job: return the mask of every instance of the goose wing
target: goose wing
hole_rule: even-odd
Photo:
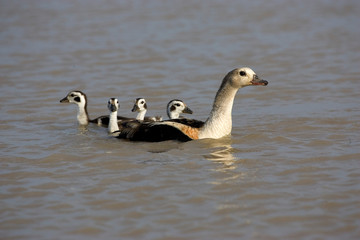
[[[179,119],[174,119],[166,120],[166,122],[175,122],[180,123],[184,125],[186,125],[193,128],[201,128],[204,124],[204,122],[199,120],[194,119],[182,118],[177,118]]]
[[[172,140],[182,141],[183,142],[193,140],[177,128],[166,124],[162,124],[161,122],[147,122],[131,121],[127,121],[120,123],[119,131],[115,134],[117,134],[117,138],[127,139],[133,141],[159,142],[163,141]]]
[[[160,116],[155,116],[151,117],[145,117],[144,120],[146,122],[161,121],[162,121],[162,117]]]

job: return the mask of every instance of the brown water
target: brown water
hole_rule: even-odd
[[[0,1],[0,84],[1,88],[0,163],[0,239],[360,239],[360,27],[360,3],[356,1],[267,1],[263,0],[245,1],[101,1]],[[157,143],[133,143],[107,137],[106,129],[91,125],[86,129],[77,128],[75,106],[58,103],[69,91],[76,89],[86,92],[89,99],[89,112],[92,117],[108,113],[106,103],[109,97],[119,97],[121,115],[135,116],[130,110],[136,97],[146,97],[149,107],[149,115],[165,115],[165,105],[172,98],[182,98],[194,111],[193,117],[204,120],[209,113],[215,93],[227,71],[240,66],[249,66],[261,77],[269,81],[268,87],[248,87],[240,90],[234,103],[232,136],[219,140],[203,140],[184,143],[171,142]]]

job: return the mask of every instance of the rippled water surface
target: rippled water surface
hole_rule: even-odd
[[[60,1],[0,1],[0,121],[0,231],[1,239],[360,239],[360,52],[360,3],[356,1],[261,1],[103,1]],[[168,101],[175,98],[183,99],[194,112],[193,118],[205,120],[211,108],[213,99],[222,79],[229,70],[248,65],[261,77],[270,81],[267,87],[245,87],[238,92],[233,109],[233,135],[219,140],[201,140],[189,142],[135,143],[113,139],[107,135],[106,129],[91,125],[86,128],[77,127],[75,105],[58,103],[71,89],[83,90],[89,97],[89,114],[93,117],[109,113],[105,105],[109,97],[118,97],[121,115],[135,116],[130,110],[136,97],[146,97],[149,107],[149,115],[166,115],[165,108]]]

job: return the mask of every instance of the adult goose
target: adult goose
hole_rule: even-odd
[[[145,99],[143,98],[137,98],[135,101],[134,105],[132,109],[132,112],[138,112],[136,119],[140,121],[161,121],[162,119],[162,117],[158,116],[151,117],[147,117],[145,116],[147,111],[147,104]]]
[[[189,141],[189,140],[209,138],[216,139],[223,137],[231,133],[232,125],[232,109],[235,96],[239,89],[247,86],[256,85],[268,85],[267,81],[259,78],[252,69],[245,67],[241,68],[237,68],[231,71],[225,76],[215,97],[212,109],[208,118],[201,126],[192,126],[185,123],[182,123],[175,119],[159,122],[145,123],[141,123],[130,121],[125,121],[120,124],[119,130],[117,133],[117,138],[127,139],[133,141],[147,141],[156,142],[168,140]]]
[[[88,122],[94,123],[101,126],[107,127],[109,123],[109,116],[107,115],[101,116],[94,119],[89,119],[89,115],[87,109],[87,98],[86,94],[81,91],[76,90],[68,93],[67,96],[60,100],[61,103],[73,103],[77,105],[78,106],[77,117],[78,123],[81,125],[87,125],[90,123]],[[129,118],[118,116],[118,120],[121,121],[126,120],[130,120],[130,118]]]

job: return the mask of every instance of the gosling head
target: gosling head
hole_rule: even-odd
[[[86,93],[84,93],[80,91],[76,90],[68,93],[67,96],[60,100],[61,103],[74,103],[78,105],[81,105],[86,106],[87,102],[87,98],[85,94]]]
[[[110,112],[117,112],[119,108],[119,102],[117,98],[110,98],[108,101],[108,108]]]
[[[135,101],[135,103],[132,109],[132,112],[137,112],[135,111],[140,112],[146,110],[147,110],[147,104],[144,98],[137,98]]]
[[[179,118],[181,113],[183,113],[192,114],[193,112],[183,101],[178,99],[174,99],[169,102],[167,106],[167,113],[169,118],[171,119],[175,119]]]

